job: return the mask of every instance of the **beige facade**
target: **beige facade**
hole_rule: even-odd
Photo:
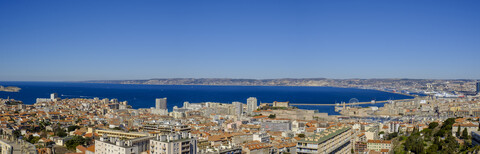
[[[148,136],[148,134],[144,133],[133,133],[120,131],[114,130],[95,130],[95,134],[96,133],[100,136],[108,135],[106,136],[111,137],[116,137],[120,138],[124,137],[130,139],[142,137]]]
[[[297,147],[296,151],[298,154],[319,153],[349,153],[352,148],[352,142],[351,144],[352,135],[352,131],[350,127],[342,126],[344,127],[333,127],[326,130],[320,133],[315,134],[307,137],[298,141],[296,147]]]
[[[367,143],[367,149],[377,151],[379,152],[384,151],[391,151],[392,149],[392,142],[389,140],[368,140]]]
[[[194,138],[185,133],[183,134],[178,134],[160,135],[150,141],[150,154],[196,154],[197,152],[197,140]]]

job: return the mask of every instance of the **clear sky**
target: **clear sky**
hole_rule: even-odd
[[[338,78],[393,78],[480,79],[480,0],[407,0],[395,1],[377,0],[332,1],[308,0],[274,0],[270,1],[258,0],[231,0],[159,1],[155,0],[125,1],[117,0],[105,1],[66,0],[56,1],[37,1],[9,0],[0,2],[0,81],[71,81],[103,79],[137,79],[186,77],[201,78],[310,78],[315,77]]]

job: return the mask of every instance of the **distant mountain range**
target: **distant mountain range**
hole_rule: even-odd
[[[414,88],[427,87],[427,84],[441,85],[448,84],[471,85],[479,80],[461,79],[449,80],[427,79],[339,79],[317,78],[300,78],[298,79],[294,78],[272,79],[242,79],[220,78],[155,78],[157,79],[135,80],[98,80],[84,81],[90,83],[99,83],[122,84],[137,84],[160,85],[227,85],[250,86],[320,86],[343,87],[354,87],[377,88],[396,88],[403,87]]]

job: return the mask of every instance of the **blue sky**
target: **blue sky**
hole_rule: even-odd
[[[382,0],[348,1],[286,1],[282,0],[264,1],[223,1],[148,1],[28,1],[0,1],[0,81],[70,81],[104,79],[138,79],[183,77],[206,78],[310,78],[315,77],[338,78],[420,78],[453,79],[457,78],[480,79],[480,1],[473,0],[459,1],[446,0],[414,1],[386,1]]]

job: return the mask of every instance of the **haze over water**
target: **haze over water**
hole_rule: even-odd
[[[234,101],[245,103],[248,97],[257,97],[259,102],[288,101],[291,103],[315,103],[330,104],[343,102],[347,102],[352,98],[356,98],[360,101],[382,100],[395,99],[405,99],[413,97],[403,95],[384,92],[380,91],[350,88],[320,87],[296,87],[274,86],[214,86],[170,85],[136,85],[114,84],[78,83],[56,82],[0,82],[0,85],[9,86],[16,86],[23,89],[18,93],[4,92],[0,92],[0,98],[6,98],[8,97],[22,101],[26,104],[34,104],[36,98],[48,98],[50,93],[58,93],[61,98],[91,98],[95,97],[112,99],[116,98],[120,101],[126,101],[134,108],[149,108],[154,106],[155,98],[167,97],[167,106],[170,110],[175,106],[182,107],[185,100],[191,103],[210,102],[230,103]],[[326,112],[330,114],[339,114],[334,111],[334,106],[297,106],[301,109],[319,110],[319,112]],[[362,106],[383,106],[383,104],[369,105]]]

